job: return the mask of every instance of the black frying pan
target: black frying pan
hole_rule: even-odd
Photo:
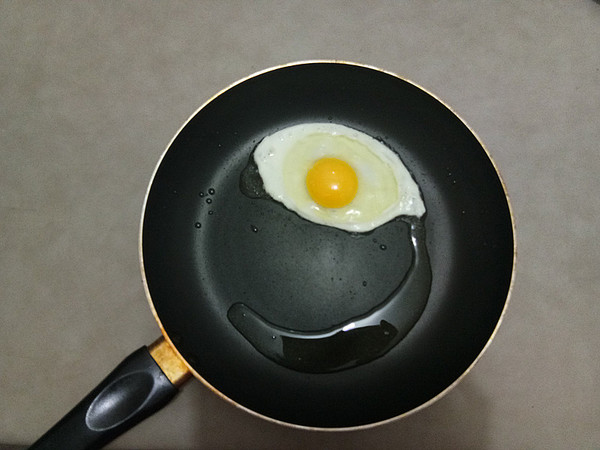
[[[39,448],[93,447],[102,445],[167,402],[190,372],[223,397],[264,418],[301,427],[332,429],[369,426],[402,416],[438,399],[469,370],[493,337],[504,310],[510,288],[514,261],[513,223],[504,187],[489,156],[473,132],[443,103],[414,84],[374,68],[338,62],[307,62],[275,68],[242,80],[213,98],[195,113],[171,142],[156,170],[147,195],[141,230],[141,262],[147,294],[164,336],[156,343],[133,354],[76,408],[35,444]],[[421,188],[427,211],[423,221],[394,220],[367,234],[357,235],[311,223],[269,199],[247,197],[240,188],[240,178],[257,143],[282,128],[304,122],[333,122],[356,128],[380,140],[397,152]],[[413,294],[395,297],[412,280],[418,251],[427,263],[418,276],[427,285],[424,298],[415,300]],[[352,335],[347,325],[394,301],[395,313],[370,322]],[[256,323],[260,332],[235,322],[243,315]],[[265,336],[285,343],[266,350]]]

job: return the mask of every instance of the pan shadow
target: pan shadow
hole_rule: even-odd
[[[193,387],[187,395],[189,404],[186,408],[191,416],[185,422],[193,428],[181,431],[200,444],[198,448],[217,448],[274,449],[278,448],[299,449],[325,448],[330,449],[365,448],[420,448],[436,449],[459,448],[488,448],[489,402],[476,377],[471,374],[446,395],[430,406],[407,417],[388,424],[360,431],[330,432],[299,430],[271,423],[253,416],[227,404],[201,386]]]

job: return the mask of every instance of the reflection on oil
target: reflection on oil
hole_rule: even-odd
[[[422,221],[413,217],[400,218],[410,225],[410,234],[413,252],[412,264],[402,282],[384,301],[368,312],[325,330],[311,331],[303,331],[287,329],[271,323],[243,303],[236,303],[228,310],[228,318],[235,327],[260,353],[279,364],[301,372],[324,373],[342,370],[364,364],[385,354],[405,337],[419,319],[427,302],[431,286],[431,267],[425,241],[425,229]]]

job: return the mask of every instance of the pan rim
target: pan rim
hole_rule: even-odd
[[[144,291],[152,313],[161,331],[162,335],[195,378],[217,395],[230,404],[254,416],[270,422],[296,429],[315,431],[339,432],[364,430],[390,423],[409,416],[430,406],[445,396],[459,384],[473,368],[490,346],[497,333],[506,313],[511,296],[515,281],[517,253],[516,227],[513,210],[506,185],[497,165],[486,146],[477,134],[457,112],[433,93],[416,83],[393,72],[372,65],[349,61],[333,59],[311,59],[290,62],[274,66],[258,71],[239,79],[225,87],[209,98],[191,114],[175,133],[160,156],[151,175],[144,197],[139,227],[138,242],[139,263]],[[160,319],[152,298],[146,275],[143,250],[143,227],[148,199],[158,171],[166,155],[181,132],[198,113],[220,96],[235,87],[249,80],[267,73],[286,68],[311,64],[335,64],[351,66],[372,70],[395,77],[399,80],[410,84],[437,101],[451,112],[470,132],[484,151],[494,170],[503,190],[507,205],[511,224],[513,247],[512,269],[506,298],[498,320],[490,336],[481,350],[471,363],[455,381],[429,400],[410,410],[390,418],[366,424],[344,427],[323,427],[302,425],[284,421],[266,415],[249,408],[234,400],[215,387],[188,363],[171,340]]]

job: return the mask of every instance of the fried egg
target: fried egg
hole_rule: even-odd
[[[358,233],[367,232],[399,216],[412,216],[421,217],[425,212],[425,206],[417,184],[397,154],[381,142],[362,132],[342,125],[331,123],[305,123],[286,128],[264,138],[256,148],[253,157],[267,194],[300,216],[315,223]]]

